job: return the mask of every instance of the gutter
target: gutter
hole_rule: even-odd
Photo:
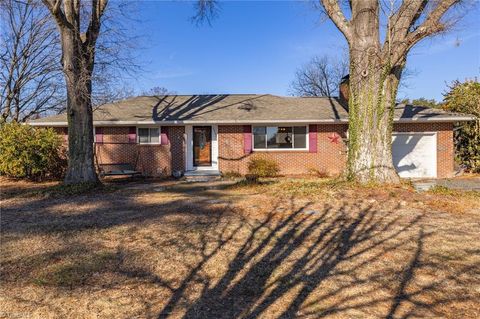
[[[240,120],[220,121],[216,120],[210,121],[196,121],[192,120],[178,121],[93,121],[94,126],[106,126],[110,125],[117,126],[154,125],[178,125],[201,124],[276,124],[280,123],[323,124],[348,124],[348,119],[339,119],[317,120],[310,119],[312,120]],[[421,123],[454,122],[464,122],[477,120],[474,116],[458,116],[454,117],[437,117],[402,119],[395,119],[393,123]],[[68,122],[33,122],[27,124],[34,126],[63,127],[68,126]]]
[[[263,124],[294,123],[299,123],[306,124],[310,123],[331,124],[335,124],[348,123],[348,119],[333,119],[329,120],[257,120],[242,120],[220,121],[216,120],[210,121],[194,121],[190,120],[180,121],[93,121],[94,126],[111,125],[120,126],[143,125],[179,125],[202,124]],[[28,125],[35,126],[63,127],[69,124],[66,122],[32,122]]]

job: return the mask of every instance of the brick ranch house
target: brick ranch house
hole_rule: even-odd
[[[283,97],[271,95],[233,95],[194,95],[142,96],[100,106],[93,111],[96,159],[99,164],[120,163],[131,163],[138,170],[149,176],[168,176],[177,171],[187,174],[199,174],[235,172],[246,174],[249,160],[254,156],[277,161],[282,174],[288,175],[309,173],[313,170],[330,175],[340,174],[345,169],[348,113],[339,99],[310,97]],[[392,143],[394,164],[400,176],[414,178],[424,177],[439,178],[452,176],[454,171],[453,127],[455,122],[472,120],[472,117],[419,106],[397,105],[395,110],[394,131]],[[53,127],[61,134],[68,135],[66,114],[34,120],[30,124],[36,126]]]

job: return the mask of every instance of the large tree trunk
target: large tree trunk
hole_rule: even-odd
[[[381,72],[370,72],[366,75],[353,67],[350,74],[349,126],[348,174],[349,178],[364,183],[372,182],[389,183],[399,183],[399,178],[393,165],[392,156],[392,128],[396,91],[398,87],[398,80],[395,74],[391,74],[388,70]],[[378,64],[372,67],[381,68],[382,66]]]
[[[392,137],[393,115],[397,90],[402,71],[405,65],[408,53],[413,46],[424,38],[443,32],[456,22],[457,16],[445,17],[449,10],[464,1],[452,0],[427,1],[423,0],[404,0],[398,3],[374,0],[347,1],[352,15],[348,19],[343,12],[344,2],[339,0],[320,0],[326,13],[346,38],[350,49],[350,68],[349,133],[348,178],[364,183],[372,182],[389,183],[398,183],[399,178],[393,166],[391,141]],[[382,13],[382,22],[386,22],[385,32],[380,32],[380,5]],[[386,37],[382,46],[380,36]]]
[[[61,36],[62,52],[62,65],[66,81],[67,93],[67,113],[69,132],[68,136],[69,142],[69,162],[65,182],[67,184],[90,183],[99,183],[94,164],[93,124],[91,96],[96,42],[100,33],[101,20],[109,0],[91,0],[91,6],[82,4],[80,0],[42,0],[51,13],[55,20]],[[90,21],[81,23],[82,17],[90,17]],[[80,33],[82,26],[86,27],[84,33]]]
[[[62,44],[63,54],[62,61],[67,87],[67,114],[69,130],[68,134],[69,156],[68,169],[64,180],[65,184],[92,183],[98,183],[98,179],[94,164],[93,127],[93,123],[91,97],[92,86],[91,81],[91,71],[93,68],[93,62],[86,58],[85,51],[83,46],[75,32],[70,30],[63,30],[62,35]]]
[[[396,93],[402,68],[393,68],[381,53],[378,29],[378,4],[376,0],[365,0],[353,3],[355,12],[359,12],[355,20],[354,29],[357,36],[350,42],[350,83],[349,112],[349,139],[348,162],[348,178],[364,183],[375,182],[386,183],[397,183],[399,178],[393,166],[391,147],[393,115]]]

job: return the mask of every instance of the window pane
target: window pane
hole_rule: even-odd
[[[306,127],[304,126],[297,126],[295,127],[294,128],[294,147],[297,148],[306,148],[306,138],[307,140]]]
[[[139,128],[138,131],[139,139],[139,143],[148,143],[149,141],[149,129],[147,128]]]
[[[292,127],[267,127],[267,148],[281,148],[283,149],[288,148],[292,148]]]
[[[159,128],[150,128],[150,143],[159,143]]]
[[[266,132],[266,127],[253,127],[254,144],[254,148],[257,149],[262,149],[266,148],[266,140],[265,136]]]
[[[278,129],[277,127],[267,127],[267,148],[277,148],[276,141],[276,136]]]
[[[266,133],[266,127],[262,126],[257,126],[253,127],[253,134],[256,135],[265,135]]]
[[[278,147],[279,148],[292,148],[293,144],[292,127],[278,127],[278,131],[277,135],[276,140]]]

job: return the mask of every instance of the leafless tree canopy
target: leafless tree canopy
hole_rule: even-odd
[[[141,22],[134,19],[137,8],[137,3],[130,1],[122,0],[108,2],[108,8],[104,13],[101,22],[101,34],[97,40],[95,52],[95,65],[92,76],[92,103],[94,106],[109,102],[127,98],[134,94],[134,90],[131,82],[144,72],[144,66],[140,59],[143,49],[144,37],[136,33],[135,29]]]
[[[410,49],[423,39],[448,31],[461,19],[467,10],[453,10],[457,7],[473,5],[474,1],[468,0],[463,1],[459,0],[366,0],[358,1],[352,0],[348,1],[338,0],[319,0],[317,5],[334,23],[343,34],[350,45],[359,37],[367,35],[373,40],[372,47],[368,53],[375,53],[392,65],[400,63]]]
[[[55,26],[51,19],[47,10],[38,2],[31,0],[20,1],[14,0],[4,0],[0,2],[1,20],[0,24],[2,43],[0,50],[0,111],[3,121],[25,121],[32,117],[42,113],[57,111],[64,106],[65,98],[65,93],[60,64],[60,45]]]
[[[176,92],[168,90],[167,88],[158,86],[155,86],[148,90],[142,92],[141,94],[143,95],[152,96],[156,96],[171,95],[176,94]]]
[[[298,69],[295,74],[295,79],[292,81],[291,86],[292,94],[299,96],[315,96],[332,97],[338,95],[338,88],[342,77],[348,74],[348,61],[344,59],[338,60],[325,55],[314,57],[307,63]]]
[[[0,115],[3,121],[25,121],[38,116],[61,112],[66,109],[66,90],[62,72],[60,40],[57,29],[46,7],[38,0],[1,0],[0,5],[0,33],[3,41],[0,50]],[[125,98],[133,94],[133,88],[125,83],[134,76],[143,68],[137,61],[141,39],[132,33],[129,22],[135,22],[127,16],[127,12],[132,12],[133,4],[116,1],[105,13],[102,22],[102,35],[97,41],[95,64],[92,76],[92,105],[97,105]],[[80,14],[86,15],[88,7],[84,5]]]

